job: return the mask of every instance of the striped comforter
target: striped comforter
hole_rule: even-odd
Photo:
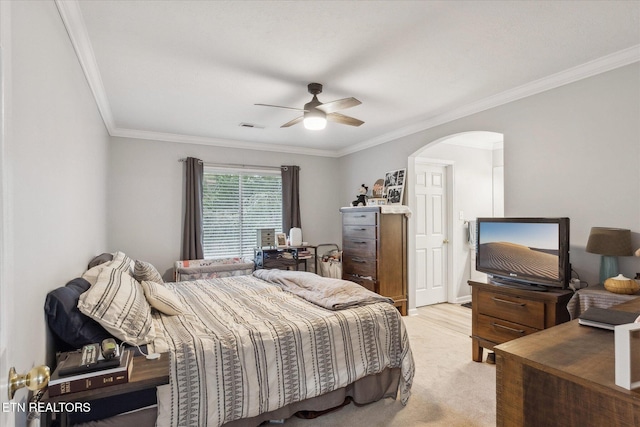
[[[153,344],[154,351],[172,351],[170,385],[159,393],[158,426],[208,425],[212,426],[274,410],[290,403],[318,396],[345,386],[367,375],[378,373],[388,367],[401,367],[400,396],[404,404],[409,397],[414,370],[413,359],[404,325],[397,309],[388,303],[376,303],[345,310],[333,311],[320,307],[253,276],[234,277],[165,284],[180,297],[188,313],[176,316],[153,314],[157,337]]]

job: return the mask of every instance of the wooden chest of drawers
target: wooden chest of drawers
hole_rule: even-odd
[[[355,282],[370,290],[393,299],[402,315],[407,314],[407,223],[405,214],[383,214],[380,207],[354,207],[340,209],[342,216],[343,272],[343,279]]]
[[[493,349],[494,346],[550,327],[570,320],[567,304],[572,295],[571,290],[550,290],[546,292],[542,292],[519,289],[479,282],[469,281],[472,291],[472,356],[474,361],[482,361],[483,348]]]

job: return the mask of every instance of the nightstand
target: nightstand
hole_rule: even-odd
[[[143,355],[134,357],[129,381],[126,383],[73,393],[65,394],[53,397],[49,397],[48,392],[44,393],[41,402],[54,404],[58,402],[94,402],[101,399],[109,398],[152,389],[154,394],[157,386],[168,384],[169,380],[170,358],[169,353],[162,353],[159,359],[149,360]],[[47,419],[45,425],[58,425],[63,426],[68,425],[67,413],[48,412],[42,415]]]

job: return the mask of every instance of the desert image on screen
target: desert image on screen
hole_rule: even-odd
[[[488,269],[502,271],[528,276],[546,278],[554,280],[558,279],[559,262],[558,239],[558,226],[553,224],[506,223],[484,223],[481,232],[480,247],[478,251],[479,264]]]

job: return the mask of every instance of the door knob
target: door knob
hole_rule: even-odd
[[[449,240],[448,239],[444,239],[443,242],[443,244],[448,244],[449,242]]]

